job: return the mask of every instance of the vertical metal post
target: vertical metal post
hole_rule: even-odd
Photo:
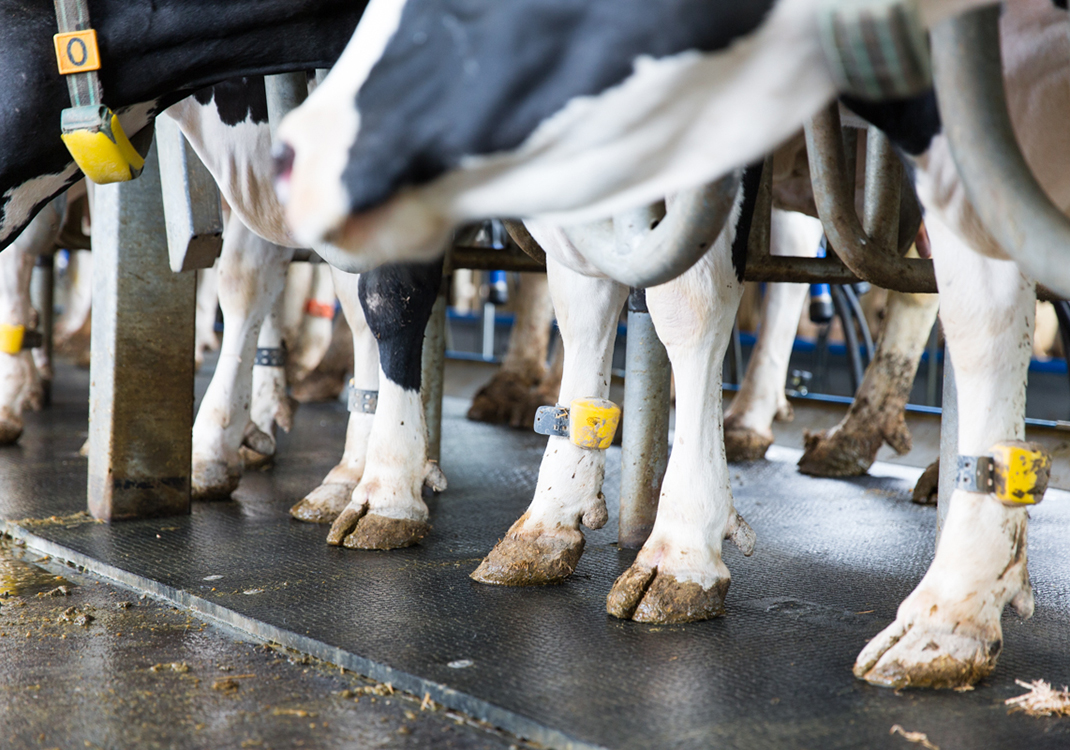
[[[144,171],[138,180],[96,187],[94,204],[93,249],[93,284],[94,294],[92,324],[88,500],[90,512],[98,519],[113,520],[184,514],[189,512],[193,408],[195,293],[196,273],[174,274],[169,266],[158,162],[154,145],[147,157]]]
[[[482,319],[481,353],[484,360],[489,361],[493,360],[494,356],[495,342],[496,307],[493,303],[488,301],[483,304]]]
[[[40,314],[39,329],[43,338],[40,356],[34,356],[39,368],[47,377],[43,378],[44,398],[45,406],[50,405],[53,373],[54,286],[54,254],[50,252],[46,254],[37,256],[31,279],[31,302]]]
[[[302,72],[269,75],[264,77],[270,130],[274,141],[278,126],[285,115],[290,111],[298,106],[308,97],[308,81],[306,73]]]
[[[445,359],[447,291],[449,287],[449,277],[445,274],[428,322],[422,348],[422,364],[421,395],[428,435],[427,452],[428,458],[435,461],[440,460],[442,417],[442,407]]]
[[[955,377],[949,350],[945,346],[944,355],[942,409],[940,440],[940,461],[937,512],[937,544],[949,509],[952,495],[955,485],[958,451],[958,407]]]
[[[628,301],[626,364],[622,448],[621,488],[618,545],[623,548],[640,548],[650,534],[656,515],[661,484],[668,463],[668,430],[671,371],[666,350],[658,338],[646,305],[645,290],[633,288]]]

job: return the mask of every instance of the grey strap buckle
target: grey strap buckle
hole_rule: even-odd
[[[285,367],[287,359],[285,348],[257,348],[254,361],[255,366],[276,367]]]
[[[349,386],[348,411],[356,413],[375,414],[377,409],[378,395],[378,390],[366,390],[354,388],[351,380]]]
[[[957,468],[955,488],[970,492],[987,494],[994,492],[993,462],[992,458],[987,456],[963,456],[959,455],[957,461]]]
[[[927,33],[921,21],[917,6],[919,0],[825,0],[817,14],[822,47],[828,65],[841,92],[872,100],[907,97],[921,94],[932,86],[932,69]]]
[[[570,411],[569,407],[558,405],[553,406],[541,406],[537,411],[534,422],[534,431],[539,435],[569,437],[569,423]]]

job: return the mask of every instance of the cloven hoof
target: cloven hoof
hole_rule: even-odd
[[[876,661],[863,660],[864,652],[854,666],[855,676],[877,686],[899,689],[908,687],[941,688],[958,688],[971,686],[985,677],[995,668],[1003,644],[998,640],[987,643],[970,637],[944,633],[928,635],[911,631],[899,642],[903,644],[900,648],[892,647]]]
[[[472,574],[471,578],[482,583],[513,586],[524,586],[554,584],[559,583],[572,574],[582,554],[585,544],[583,534],[577,531],[573,540],[546,534],[535,536],[507,536],[496,545]]]
[[[727,461],[731,463],[741,462],[756,461],[763,459],[768,449],[773,443],[773,436],[764,436],[754,430],[743,427],[725,427],[724,436]]]
[[[372,513],[367,513],[363,508],[359,511],[347,509],[336,519],[328,536],[328,544],[353,549],[378,550],[387,550],[408,547],[416,544],[428,534],[431,528],[428,522],[419,520],[390,518]]]
[[[335,483],[324,483],[315,489],[307,496],[296,503],[290,510],[290,515],[297,520],[313,523],[332,523],[342,512],[350,500],[355,484]]]
[[[708,589],[703,589],[698,583],[678,581],[673,575],[659,573],[656,569],[634,564],[617,579],[607,598],[607,612],[615,617],[653,624],[680,624],[714,618],[725,615],[724,600],[730,581],[726,578],[719,580]]]
[[[191,476],[191,496],[193,500],[204,501],[216,501],[229,500],[240,484],[241,476],[241,467],[231,468],[224,462],[213,462],[195,465]]]
[[[842,431],[831,434],[825,432],[811,433],[807,431],[804,436],[805,450],[798,463],[798,470],[804,474],[821,477],[849,477],[865,475],[874,461],[880,441],[875,448],[861,440],[844,439]]]
[[[10,445],[15,443],[19,438],[23,431],[23,424],[21,419],[12,414],[0,416],[0,445]]]

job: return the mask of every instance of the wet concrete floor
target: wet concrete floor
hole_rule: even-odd
[[[302,655],[268,645],[243,642],[234,634],[166,605],[77,572],[26,550],[10,539],[0,538],[0,748],[413,748],[499,749],[531,746],[436,705]]]

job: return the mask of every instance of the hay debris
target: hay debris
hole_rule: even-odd
[[[1016,684],[1024,688],[1029,688],[1029,692],[1019,696],[1007,699],[1004,704],[1011,706],[1011,712],[1022,711],[1031,716],[1063,716],[1070,715],[1070,690],[1066,686],[1061,690],[1053,689],[1048,682],[1039,679],[1032,682],[1016,680]]]
[[[922,745],[927,750],[941,750],[938,746],[934,744],[930,741],[925,733],[921,732],[906,731],[903,727],[897,724],[892,726],[890,730],[890,734],[899,734],[909,742]]]

